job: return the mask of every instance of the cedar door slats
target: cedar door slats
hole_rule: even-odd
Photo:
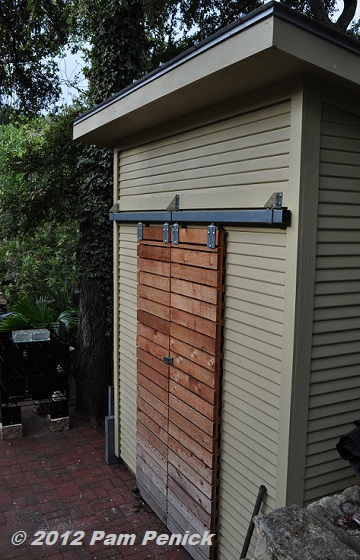
[[[219,447],[222,322],[224,279],[224,231],[216,230],[216,249],[207,248],[207,228],[179,228],[179,245],[162,243],[162,226],[143,227],[143,240],[138,242],[138,335],[137,339],[138,387],[137,481],[141,494],[173,533],[195,532],[203,533],[206,529],[216,533]],[[215,546],[188,547],[189,554],[200,559],[214,558]],[[171,356],[172,365],[163,362],[164,356]]]
[[[146,228],[151,243],[138,243],[138,307],[137,364],[138,377],[137,384],[137,483],[142,496],[147,501],[163,522],[166,522],[167,501],[168,441],[168,366],[163,361],[163,356],[169,353],[170,285],[170,255],[167,247],[157,241],[162,240],[162,233],[159,228]]]

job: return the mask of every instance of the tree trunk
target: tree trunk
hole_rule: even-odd
[[[79,320],[76,347],[75,374],[77,397],[77,410],[86,419],[95,425],[103,425],[107,407],[107,388],[112,382],[112,316],[113,312],[112,299],[112,228],[108,218],[108,213],[112,200],[112,168],[113,156],[111,151],[88,146],[82,161],[85,179],[81,185],[80,201],[78,261]]]
[[[102,291],[101,283],[98,278],[93,278],[83,275],[81,279],[79,298],[79,322],[76,347],[75,372],[77,399],[77,411],[94,425],[102,425],[107,408],[107,386],[112,383],[112,364],[110,338],[108,334],[108,323],[107,319],[108,307],[108,302]]]

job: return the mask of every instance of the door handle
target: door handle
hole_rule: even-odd
[[[164,356],[163,358],[163,362],[167,363],[169,365],[173,365],[173,358],[169,356]]]

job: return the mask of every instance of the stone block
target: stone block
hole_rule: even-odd
[[[49,415],[48,418],[50,419],[50,423],[49,425],[50,431],[54,432],[68,430],[70,425],[69,418],[70,417],[66,417],[53,419],[51,419]]]
[[[281,508],[267,515],[254,517],[254,522],[260,537],[266,541],[267,547],[277,560],[322,560],[326,559],[359,560],[359,553],[345,545],[336,535],[321,523],[307,510],[302,510],[297,505]]]
[[[254,552],[254,560],[275,560],[275,556],[272,553],[268,547],[265,539],[261,537],[259,537],[256,544]]]
[[[19,438],[23,436],[23,431],[22,424],[17,424],[2,426],[4,425],[0,424],[0,440],[7,440]]]

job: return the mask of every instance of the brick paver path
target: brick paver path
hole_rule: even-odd
[[[24,438],[0,442],[0,560],[49,558],[53,560],[94,559],[139,560],[151,559],[164,560],[189,560],[191,556],[180,546],[165,547],[151,543],[141,544],[145,531],[151,530],[166,533],[166,529],[148,506],[137,501],[132,492],[135,485],[134,476],[122,465],[107,465],[104,461],[104,435],[78,420],[72,420],[70,431],[53,433],[49,431],[46,418],[36,416],[30,406],[23,409]],[[105,535],[112,534],[136,535],[135,544],[105,545],[103,540],[90,547],[89,542],[94,531],[104,531]],[[11,536],[19,530],[28,533],[26,542],[16,546],[11,543]],[[37,531],[53,532],[47,535],[50,543],[46,545],[40,533],[40,545],[31,545]],[[83,531],[85,535],[80,546],[70,545],[74,531]],[[62,545],[68,534],[68,544]],[[51,545],[53,539],[58,543]]]

